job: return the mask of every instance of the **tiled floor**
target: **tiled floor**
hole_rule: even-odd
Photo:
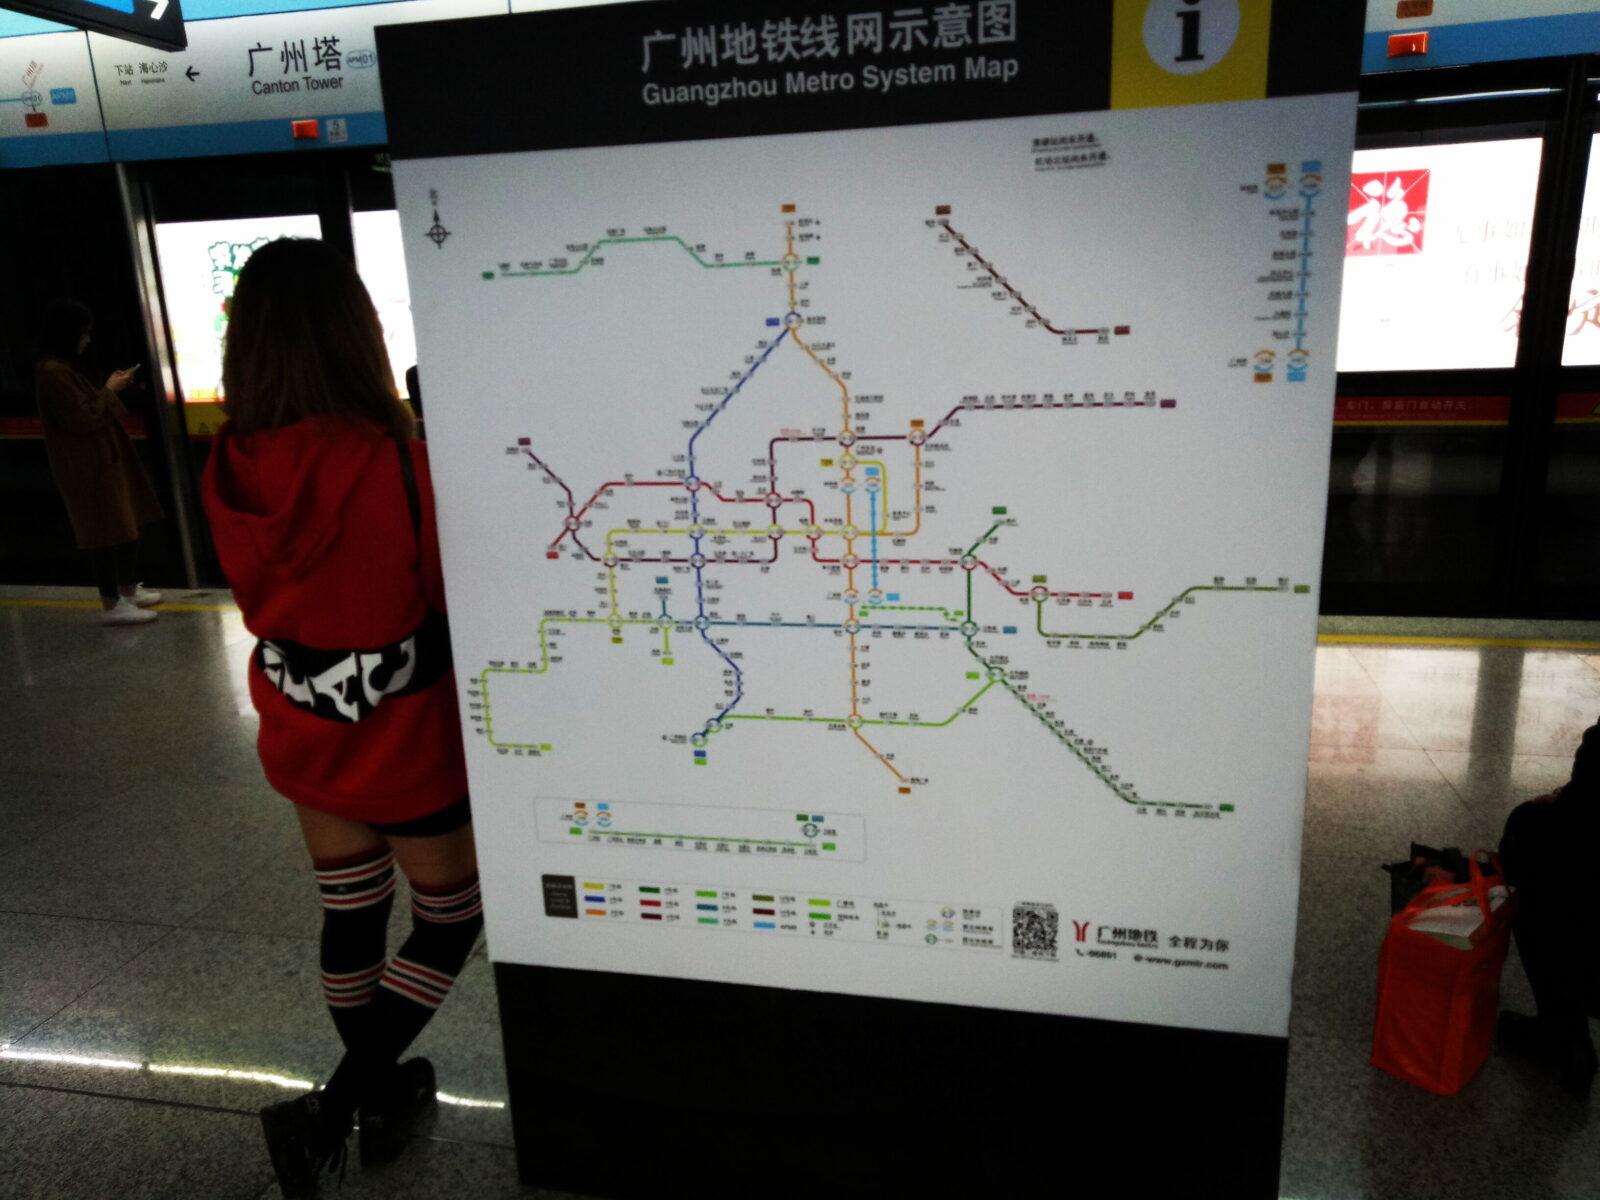
[[[1503,1197],[1518,1200],[1591,1200],[1600,1195],[1600,1100],[1585,1106],[1567,1098],[1539,1071],[1495,1055],[1461,1096],[1440,1099],[1399,1082],[1368,1066],[1377,955],[1388,915],[1388,880],[1374,865],[1404,857],[1409,842],[1493,847],[1507,812],[1519,802],[1565,782],[1580,731],[1600,717],[1600,660],[1593,651],[1474,647],[1326,645],[1319,647],[1293,1003],[1289,1092],[1281,1192],[1289,1200]],[[1490,629],[1489,636],[1594,641],[1598,631],[1568,626],[1554,629]],[[1533,1010],[1525,979],[1514,957],[1502,979],[1505,1006]],[[1386,634],[1405,635],[1440,631],[1409,623],[1385,626]]]
[[[317,995],[317,911],[291,811],[261,781],[241,667],[250,641],[232,611],[204,611],[226,596],[193,596],[194,607],[137,630],[103,630],[79,608],[20,607],[0,600],[0,1024],[0,1197],[258,1197],[276,1195],[253,1111],[303,1087],[335,1060],[338,1045]],[[1600,716],[1600,657],[1594,650],[1339,644],[1319,649],[1295,989],[1282,1195],[1290,1200],[1600,1198],[1600,1139],[1588,1108],[1567,1099],[1538,1072],[1495,1056],[1462,1096],[1433,1098],[1367,1066],[1376,958],[1387,915],[1387,880],[1376,864],[1402,856],[1409,841],[1490,846],[1512,804],[1564,781],[1579,731]],[[348,1171],[343,1196],[539,1196],[516,1185],[491,973],[481,948],[417,1048],[437,1061],[444,1103],[432,1128],[393,1169]],[[1600,641],[1600,627],[1489,629],[1490,636]],[[1528,1008],[1527,986],[1514,962],[1504,980],[1507,1004]],[[1386,632],[1411,636],[1440,630],[1409,623]]]

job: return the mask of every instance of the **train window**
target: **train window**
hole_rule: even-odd
[[[1542,149],[1540,138],[1521,138],[1356,150],[1346,213],[1344,275],[1337,367],[1341,372],[1512,367],[1516,357],[1523,290]]]

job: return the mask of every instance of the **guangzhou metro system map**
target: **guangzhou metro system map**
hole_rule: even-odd
[[[862,993],[1256,1033],[1284,1032],[1293,934],[1352,111],[1321,96],[408,160],[396,163],[477,821],[496,959]]]

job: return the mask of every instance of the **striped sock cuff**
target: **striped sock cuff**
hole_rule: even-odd
[[[322,972],[322,982],[326,1003],[331,1007],[342,1008],[359,1006],[370,1001],[386,969],[386,961],[380,960],[374,965],[359,971],[344,973]]]
[[[331,910],[346,911],[374,906],[386,900],[395,891],[394,855],[385,849],[351,859],[318,861],[314,863],[314,871],[324,907]]]
[[[388,963],[380,981],[382,986],[430,1009],[437,1009],[447,997],[455,977],[398,955]]]
[[[480,916],[483,910],[478,876],[474,874],[470,879],[435,890],[425,889],[412,885],[412,909],[416,919],[436,924],[452,924],[471,920]]]

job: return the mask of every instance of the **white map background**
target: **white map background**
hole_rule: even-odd
[[[1332,396],[1352,103],[1307,99],[692,143],[396,163],[464,708],[479,701],[479,672],[492,661],[538,662],[540,617],[551,609],[603,618],[563,627],[547,672],[490,676],[495,741],[552,748],[536,756],[497,750],[474,723],[468,754],[495,959],[814,988],[1271,1034],[1286,1031]],[[781,259],[787,220],[808,219],[795,275],[804,339],[846,379],[857,427],[878,435],[932,427],[965,397],[1155,394],[1176,406],[972,412],[928,439],[921,527],[899,547],[880,537],[878,556],[956,561],[1006,508],[1005,524],[974,552],[1025,592],[1039,574],[1053,591],[1134,593],[1131,602],[1045,601],[1045,628],[1107,635],[1132,632],[1193,584],[1291,581],[1273,592],[1206,593],[1121,650],[1051,647],[1034,629],[1035,605],[974,570],[972,646],[941,613],[855,613],[946,628],[856,634],[858,713],[952,721],[946,726],[861,728],[889,766],[842,725],[728,719],[697,768],[688,740],[728,704],[728,665],[691,624],[697,613],[746,624],[708,629],[742,675],[737,714],[851,714],[850,642],[844,624],[846,572],[811,561],[803,532],[785,533],[773,566],[708,565],[702,610],[690,566],[601,565],[557,540],[569,511],[560,487],[514,446],[520,437],[582,503],[605,481],[681,479],[689,437],[777,335],[789,301],[783,268],[706,268],[671,241],[604,245],[601,263],[567,275],[499,277],[502,263],[578,261],[607,230],[663,230],[714,257]],[[933,950],[545,918],[539,884],[544,873],[972,904],[1053,903],[1062,917],[1061,962],[1026,961],[1001,951]],[[864,861],[753,861],[677,850],[541,843],[533,819],[538,796],[861,815],[867,829]],[[697,438],[696,473],[727,496],[763,497],[769,440],[785,429],[839,431],[841,387],[785,336]],[[1313,272],[1306,324],[1307,381],[1259,383],[1239,363],[1267,344],[1262,279],[1285,226],[1257,193],[1268,162],[1322,162],[1327,272]],[[1183,970],[1074,954],[1072,920],[1228,941],[1227,970]],[[843,551],[840,445],[802,441],[778,448],[779,492],[815,501],[827,558]],[[580,534],[599,556],[610,528],[682,526],[682,488],[632,489],[601,496]],[[1130,327],[1129,335],[1068,345],[1014,309],[933,221],[935,208],[1053,324]],[[880,587],[904,605],[965,609],[962,568],[879,565]],[[708,505],[707,555],[770,554],[765,505]],[[1104,167],[1036,172],[1032,140],[1090,132],[1109,152]],[[914,520],[910,442],[876,444],[896,530]],[[1033,706],[1096,744],[1149,810],[1118,796],[1054,734]],[[629,620],[660,611],[664,575],[672,666],[652,626],[608,627],[610,577]],[[689,536],[624,534],[616,553],[691,554]],[[964,712],[979,655],[1007,677]],[[1219,817],[1156,815],[1160,804],[1234,805]]]

